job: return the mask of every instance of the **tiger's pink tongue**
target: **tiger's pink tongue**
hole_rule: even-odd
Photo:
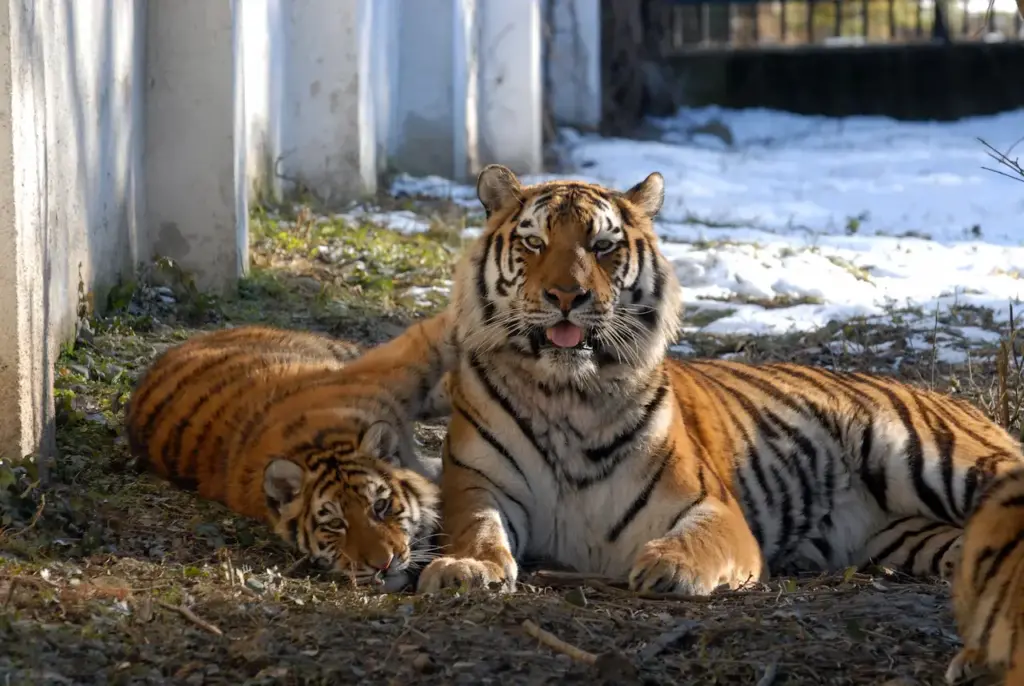
[[[576,346],[582,341],[582,330],[577,326],[569,322],[561,322],[555,326],[547,329],[546,334],[549,341],[558,347],[565,348],[571,348]]]

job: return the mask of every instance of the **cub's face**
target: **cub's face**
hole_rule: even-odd
[[[578,182],[555,182],[523,187],[509,170],[494,164],[480,173],[477,192],[488,216],[487,229],[469,257],[461,266],[455,295],[462,314],[466,314],[464,342],[469,349],[479,351],[507,349],[535,359],[552,380],[578,381],[609,365],[639,367],[658,362],[679,323],[679,286],[672,270],[658,250],[652,222],[663,202],[663,179],[657,172],[624,193]]]
[[[350,442],[336,435],[328,448],[310,451],[302,456],[301,464],[288,458],[271,461],[264,473],[264,489],[276,533],[294,545],[320,567],[347,575],[360,585],[377,586],[387,592],[399,590],[411,580],[411,573],[432,558],[431,536],[437,530],[439,493],[438,487],[428,479],[412,471],[393,466],[388,460],[394,454],[397,437],[387,424],[379,421],[361,436],[353,435]]]

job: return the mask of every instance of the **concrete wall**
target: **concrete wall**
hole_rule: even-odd
[[[0,246],[0,385],[0,457],[21,457],[41,447],[48,452],[53,448],[52,370],[61,342],[74,338],[80,288],[87,294],[85,305],[102,304],[108,291],[146,250],[141,228],[144,207],[142,162],[145,0],[42,0],[32,3],[9,0],[0,2]]]
[[[453,122],[454,118],[453,81],[454,4],[461,0],[400,0],[398,10],[398,61],[394,96],[396,100],[392,148],[392,164],[403,171],[416,175],[436,173],[447,175],[453,173]]]

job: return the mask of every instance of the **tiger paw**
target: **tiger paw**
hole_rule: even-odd
[[[418,593],[434,593],[444,588],[455,587],[464,587],[468,590],[476,589],[515,590],[515,568],[513,563],[512,574],[507,574],[503,567],[493,562],[469,558],[459,558],[448,556],[443,556],[432,561],[421,573],[417,589]]]
[[[749,581],[760,579],[761,569],[744,570],[735,564],[723,560],[721,555],[710,555],[700,560],[688,551],[681,541],[675,538],[662,538],[647,543],[638,555],[629,574],[629,585],[632,590],[644,592],[650,591],[699,596],[706,596],[722,585],[735,589]]]
[[[967,648],[963,648],[954,657],[949,664],[945,673],[945,680],[947,684],[954,684],[974,675],[977,670],[976,667],[978,661],[978,657],[975,652]]]

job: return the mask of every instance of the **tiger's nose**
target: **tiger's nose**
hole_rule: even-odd
[[[552,304],[558,307],[563,313],[567,314],[571,311],[587,303],[591,299],[592,292],[578,285],[573,287],[555,286],[546,290],[544,294],[546,299]]]
[[[386,571],[390,568],[394,561],[394,555],[389,552],[380,555],[368,562],[368,566],[378,571]]]

